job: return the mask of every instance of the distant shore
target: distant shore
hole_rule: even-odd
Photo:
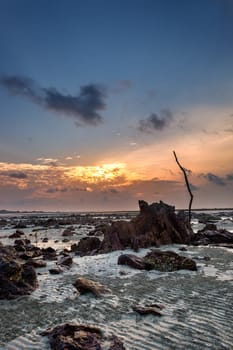
[[[128,210],[98,211],[51,211],[35,210],[31,211],[27,210],[23,211],[19,210],[10,210],[2,209],[0,212],[1,215],[6,214],[33,214],[42,214],[49,213],[54,214],[58,213],[77,214],[97,214],[101,213],[106,214],[110,214],[117,213],[115,214],[127,213],[129,214],[138,213],[138,210]],[[195,211],[203,212],[201,211],[233,211],[233,208],[196,208],[192,209],[193,213]],[[175,209],[178,211],[188,211],[188,209],[182,209]]]

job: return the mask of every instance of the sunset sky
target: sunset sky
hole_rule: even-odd
[[[152,203],[162,200],[179,208],[187,207],[189,199],[182,174],[175,161],[172,151],[175,150],[182,165],[189,170],[189,180],[192,186],[194,197],[193,207],[233,207],[233,0],[227,0],[27,0],[0,0],[0,209],[27,210],[58,210],[71,211],[133,210],[138,208],[137,200],[142,199]]]

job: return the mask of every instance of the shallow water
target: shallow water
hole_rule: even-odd
[[[106,335],[117,334],[124,342],[127,349],[137,350],[168,349],[189,349],[193,350],[208,349],[218,350],[223,349],[232,349],[233,339],[232,327],[233,321],[233,249],[214,247],[187,247],[187,251],[179,252],[179,245],[161,247],[165,250],[173,250],[196,260],[198,268],[197,272],[184,271],[165,273],[153,271],[144,272],[117,265],[117,261],[120,251],[91,257],[81,257],[75,256],[72,268],[68,271],[60,275],[50,275],[47,270],[56,263],[51,261],[46,268],[38,269],[39,288],[29,296],[9,301],[0,301],[0,350],[46,350],[50,349],[47,338],[40,336],[41,331],[48,327],[64,322],[73,322],[94,324],[100,327]],[[98,299],[91,295],[78,296],[72,284],[78,276],[84,276],[103,283],[111,289],[110,293]],[[149,316],[141,316],[132,311],[132,306],[139,303],[159,303],[165,306],[162,317]],[[51,243],[56,239],[61,239],[61,231],[53,230],[47,232]],[[149,250],[141,249],[137,254],[143,256]],[[83,227],[83,234],[92,228]],[[203,260],[207,255],[211,260]],[[71,240],[78,240],[78,235]]]

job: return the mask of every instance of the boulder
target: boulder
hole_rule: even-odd
[[[41,250],[44,258],[46,260],[55,260],[56,258],[56,250],[54,248],[50,247],[46,248],[45,248]]]
[[[37,277],[33,266],[20,263],[16,260],[13,249],[11,254],[10,250],[2,248],[0,252],[0,299],[12,299],[24,295],[28,295],[38,287]]]
[[[70,228],[67,228],[63,231],[62,236],[64,236],[65,237],[74,235],[75,232],[74,231],[73,227],[68,227]]]
[[[176,214],[174,206],[167,205],[161,201],[158,203],[154,203],[150,205],[146,202],[141,200],[139,203],[140,213],[130,221],[123,221],[123,220],[114,222],[107,228],[104,234],[104,238],[97,252],[100,253],[106,253],[111,251],[129,248],[136,250],[139,248],[145,248],[153,246],[158,246],[165,244],[170,244],[174,243],[181,244],[185,244],[189,243],[191,236],[193,232],[187,217],[182,212]]]
[[[13,239],[14,238],[20,238],[23,234],[24,236],[24,233],[18,230],[16,230],[16,232],[10,235],[9,234],[9,238]]]
[[[111,291],[107,288],[99,283],[83,277],[81,277],[76,280],[73,285],[77,289],[80,294],[83,294],[91,292],[92,293],[97,297],[99,297],[106,293],[110,293]]]
[[[100,246],[101,242],[99,238],[95,237],[88,237],[88,236],[81,239],[78,244],[75,244],[71,246],[71,250],[74,251],[81,256],[87,255],[91,255],[96,252]]]
[[[197,270],[197,267],[195,261],[189,258],[180,255],[176,253],[171,251],[166,251],[154,250],[150,252],[143,258],[143,260],[147,265],[151,269],[153,269],[161,271],[167,271],[167,272],[179,270],[184,269],[195,271]]]
[[[148,305],[144,305],[146,306],[140,305],[136,305],[132,307],[133,310],[142,315],[146,315],[151,314],[157,316],[162,316],[162,312],[161,312],[164,307],[164,306],[157,304],[150,304]]]
[[[136,269],[142,270],[146,270],[147,268],[146,264],[143,259],[135,255],[131,254],[123,254],[119,256],[118,261],[118,265],[126,265]]]
[[[58,262],[57,265],[59,265],[63,267],[70,268],[73,262],[73,260],[71,256],[66,256],[62,257]]]
[[[53,268],[49,269],[49,273],[52,274],[56,275],[59,274],[63,273],[63,269],[60,267],[56,267],[58,268]]]
[[[214,244],[214,245],[229,244],[227,245],[233,244],[233,233],[228,231],[224,229],[217,229],[216,225],[212,224],[208,224],[201,230],[200,230],[195,234],[193,234],[191,239],[190,244],[197,245],[205,245]]]
[[[38,260],[30,258],[30,259],[27,260],[26,264],[29,265],[33,266],[35,268],[41,268],[46,267],[47,264],[46,263],[44,260]]]
[[[102,331],[97,327],[90,325],[85,325],[71,324],[65,323],[67,324],[62,324],[55,327],[42,332],[42,336],[48,336],[51,348],[54,350],[100,350],[104,349],[113,350],[126,350],[121,340],[114,336],[111,343],[110,347],[106,347],[110,339],[103,337]]]
[[[142,270],[153,270],[153,269],[165,272],[175,271],[177,270],[186,269],[196,271],[197,269],[195,261],[187,257],[181,256],[174,252],[170,251],[152,250],[154,251],[149,252],[145,257],[141,258],[131,254],[124,254],[118,257],[118,264],[132,266],[130,267],[136,268]]]

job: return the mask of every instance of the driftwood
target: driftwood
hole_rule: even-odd
[[[173,152],[176,162],[180,168],[183,173],[184,177],[188,192],[189,192],[190,196],[189,209],[188,208],[189,212],[189,222],[191,222],[191,210],[193,198],[193,195],[191,191],[190,185],[188,179],[187,172],[185,171],[187,171],[180,163],[174,150]]]

